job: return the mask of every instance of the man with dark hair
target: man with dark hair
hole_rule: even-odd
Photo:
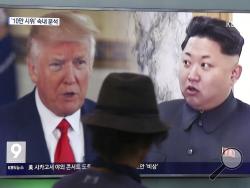
[[[159,117],[154,89],[152,82],[149,77],[142,75],[127,73],[112,73],[105,79],[100,92],[96,108],[93,113],[86,116],[84,121],[91,129],[93,136],[93,146],[99,154],[98,159],[93,163],[91,168],[64,178],[55,185],[54,188],[67,188],[72,187],[76,188],[91,187],[107,187],[111,188],[115,187],[134,188],[145,187],[140,184],[140,178],[136,171],[136,167],[142,162],[152,143],[158,143],[166,137],[168,127],[161,122]]]
[[[162,119],[170,123],[171,127],[168,139],[161,144],[160,153],[162,152],[161,161],[177,162],[217,162],[221,160],[221,157],[228,148],[234,148],[239,150],[243,156],[242,161],[250,161],[250,153],[248,141],[250,134],[250,106],[234,97],[232,89],[235,83],[239,78],[241,74],[242,68],[238,63],[244,41],[244,39],[232,24],[222,20],[206,17],[194,17],[191,21],[186,30],[186,37],[181,46],[183,51],[180,67],[179,79],[181,91],[185,99],[182,99],[164,102],[159,105],[160,113]],[[151,158],[151,160],[159,161],[159,159]]]

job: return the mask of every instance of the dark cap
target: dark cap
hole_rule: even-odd
[[[110,73],[104,81],[100,91],[97,103],[96,108],[92,114],[87,114],[82,121],[88,125],[91,125],[109,128],[127,132],[142,133],[150,133],[165,132],[168,128],[167,124],[162,123],[159,116],[154,88],[153,84],[151,80],[148,76],[138,74],[130,73]]]

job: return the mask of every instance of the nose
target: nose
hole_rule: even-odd
[[[188,79],[190,82],[199,81],[200,80],[200,76],[199,69],[198,67],[194,65],[195,66],[190,67],[188,75]]]
[[[75,83],[76,81],[76,73],[74,69],[74,67],[72,63],[68,63],[66,67],[65,65],[65,72],[64,79],[64,83],[70,85]]]

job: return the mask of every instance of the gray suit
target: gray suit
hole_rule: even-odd
[[[211,110],[202,113],[193,109],[186,103],[184,99],[170,101],[159,104],[159,107],[161,118],[172,126],[169,133],[169,137],[158,147],[153,147],[147,158],[147,161],[188,162],[218,162],[221,160],[222,148],[226,148],[233,147],[239,149],[243,156],[243,162],[250,162],[250,148],[249,144],[250,134],[250,106],[235,98],[234,97],[232,92],[229,97],[219,106]]]

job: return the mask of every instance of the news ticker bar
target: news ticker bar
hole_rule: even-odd
[[[26,175],[59,175],[70,174],[77,171],[82,170],[89,168],[92,165],[88,163],[76,163],[68,164],[64,163],[60,164],[56,163],[7,163],[5,167],[5,174],[0,174],[1,175],[11,176]],[[173,175],[184,174],[188,175],[203,174],[212,174],[222,163],[166,163],[141,163],[137,169],[141,175],[168,175],[175,174]],[[238,178],[238,175],[250,175],[250,163],[242,163],[238,168],[234,169],[225,168],[222,172],[222,174],[236,175]]]
[[[9,17],[8,22],[9,25],[38,25],[55,26],[59,26],[60,24],[60,18],[51,18],[35,17]]]

